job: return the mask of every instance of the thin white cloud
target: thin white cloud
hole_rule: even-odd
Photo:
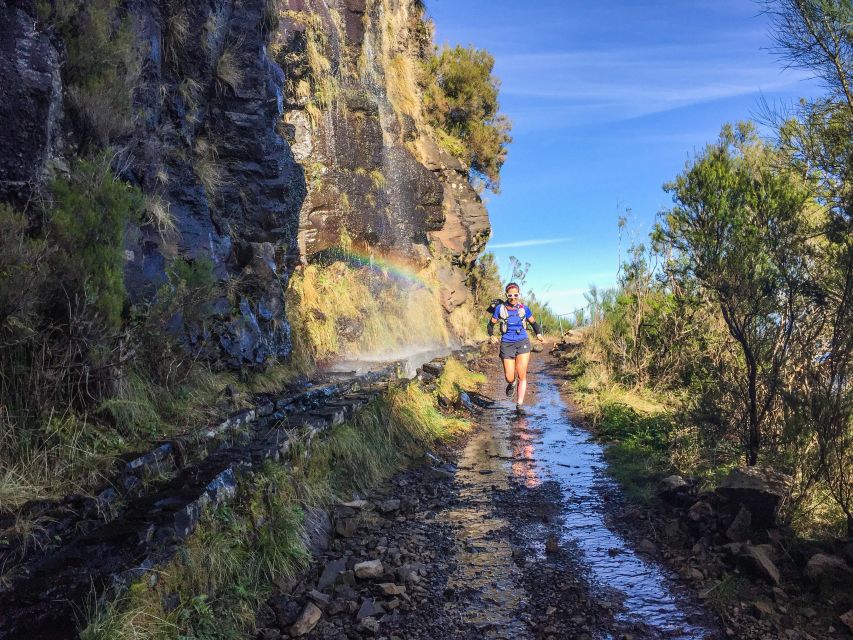
[[[487,247],[491,249],[512,248],[548,245],[566,242],[572,239],[568,237],[563,238],[545,239],[533,239],[518,241],[503,243],[491,244]]]
[[[704,42],[642,46],[617,46],[606,49],[593,48],[515,53],[497,57],[497,72],[502,78],[502,95],[508,112],[516,124],[516,131],[562,128],[569,124],[576,126],[628,120],[725,99],[792,90],[812,76],[798,69],[782,69],[771,56],[756,56],[749,47],[721,46],[721,37]]]

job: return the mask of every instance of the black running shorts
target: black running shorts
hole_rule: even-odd
[[[529,337],[525,339],[513,342],[506,342],[502,341],[500,345],[500,359],[515,359],[516,356],[531,352],[531,345]]]

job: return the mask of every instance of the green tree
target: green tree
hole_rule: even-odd
[[[853,29],[853,4],[848,0],[781,0],[765,5],[775,24],[774,34],[781,55],[790,65],[813,73],[822,79],[827,90],[824,96],[802,102],[798,113],[780,125],[781,143],[794,160],[819,186],[819,199],[825,214],[820,220],[819,250],[811,281],[816,312],[810,319],[810,328],[803,341],[798,383],[791,396],[795,416],[811,425],[817,437],[819,456],[817,468],[831,494],[846,516],[848,534],[853,535],[853,389],[850,382],[853,365]]]
[[[793,334],[804,308],[803,297],[807,273],[806,240],[809,231],[804,211],[811,195],[802,178],[793,171],[776,150],[760,142],[751,125],[743,124],[724,127],[718,142],[710,145],[667,187],[676,205],[665,214],[654,235],[669,244],[675,252],[671,266],[683,278],[697,280],[719,306],[728,330],[740,349],[737,389],[741,402],[739,419],[747,464],[756,465],[762,448],[765,428],[778,399],[783,370],[789,355]]]
[[[493,253],[488,252],[481,255],[477,260],[469,276],[469,284],[474,295],[475,303],[478,307],[484,307],[492,300],[503,296],[503,286],[501,282],[498,265]]]
[[[509,119],[500,113],[498,100],[499,80],[493,75],[494,59],[488,51],[458,46],[451,48],[444,48],[431,57],[426,66],[424,97],[426,112],[431,124],[442,134],[439,139],[447,150],[468,164],[473,175],[483,181],[486,187],[495,192],[499,191],[501,168],[506,158],[507,146],[511,141]]]

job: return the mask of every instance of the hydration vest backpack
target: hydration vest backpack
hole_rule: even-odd
[[[500,320],[499,323],[501,334],[507,333],[508,329],[508,323],[509,313],[506,307],[504,300],[495,298],[487,309],[488,313],[492,316],[497,308]],[[523,304],[519,303],[517,309],[523,327],[526,319],[526,308]]]

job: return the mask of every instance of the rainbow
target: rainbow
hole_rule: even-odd
[[[411,264],[400,258],[394,258],[387,256],[379,256],[366,252],[358,252],[352,248],[346,249],[335,247],[331,252],[334,256],[335,260],[339,260],[360,268],[365,268],[408,285],[413,285],[430,289],[430,282],[427,277],[414,269]]]

